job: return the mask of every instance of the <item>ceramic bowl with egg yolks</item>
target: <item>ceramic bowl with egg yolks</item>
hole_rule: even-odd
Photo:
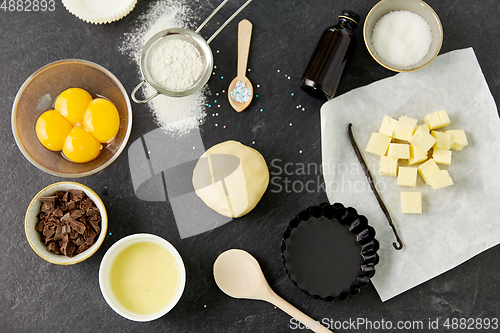
[[[111,72],[99,65],[85,60],[71,59],[53,62],[41,68],[29,77],[20,88],[13,103],[11,121],[13,135],[18,146],[24,156],[36,167],[54,176],[73,178],[86,176],[101,171],[112,163],[124,149],[129,138],[132,125],[132,110],[128,94],[122,84]],[[60,151],[52,151],[46,148],[38,139],[36,133],[36,123],[41,114],[49,110],[55,109],[55,102],[57,97],[68,88],[80,88],[86,91],[93,97],[102,97],[108,100],[115,106],[119,116],[119,128],[114,140],[106,145],[95,159],[86,163],[74,163],[65,158]]]

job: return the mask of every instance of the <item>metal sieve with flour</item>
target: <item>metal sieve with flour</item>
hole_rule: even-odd
[[[226,20],[210,38],[206,40],[198,34],[201,30],[210,20],[229,0],[224,0],[205,20],[195,31],[183,28],[173,28],[162,30],[149,39],[142,50],[140,64],[141,71],[144,78],[134,89],[131,94],[132,100],[137,103],[145,103],[161,94],[172,97],[181,97],[190,95],[200,90],[208,81],[211,75],[213,68],[213,55],[209,44],[232,19],[238,15],[252,0],[248,0]],[[177,39],[191,44],[198,51],[202,61],[202,68],[200,76],[194,79],[193,84],[189,87],[180,91],[167,88],[154,79],[150,69],[151,55],[153,50],[167,40]],[[137,92],[146,82],[157,91],[144,99],[139,99],[135,96]]]

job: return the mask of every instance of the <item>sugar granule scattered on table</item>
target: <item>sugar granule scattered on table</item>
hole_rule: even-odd
[[[200,19],[191,10],[189,4],[183,0],[179,1],[173,0],[158,0],[150,4],[147,8],[144,14],[140,15],[134,24],[135,28],[124,34],[119,49],[121,53],[128,56],[136,63],[138,72],[137,79],[142,81],[142,74],[140,70],[140,59],[143,48],[147,41],[155,34],[162,30],[175,27],[190,28],[194,28]],[[181,136],[198,127],[205,121],[205,110],[206,96],[210,93],[206,86],[200,91],[192,95],[180,98],[169,97],[161,95],[151,100],[147,105],[151,112],[156,123],[161,127],[163,131],[171,135]],[[154,88],[145,85],[143,89],[144,96],[149,96],[157,92]]]
[[[407,11],[394,11],[385,15],[377,21],[374,27],[372,37],[373,46],[374,50],[384,61],[393,66],[400,67],[409,67],[421,61],[429,51],[432,40],[432,34],[428,23],[420,15]]]
[[[252,90],[251,88],[246,86],[245,82],[241,81],[237,81],[236,85],[230,93],[231,98],[235,101],[240,103],[244,103],[249,101],[251,99],[252,95]]]

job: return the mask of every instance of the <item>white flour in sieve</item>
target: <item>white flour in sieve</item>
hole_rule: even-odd
[[[146,43],[153,35],[162,30],[175,27],[186,28],[192,28],[191,20],[198,19],[190,8],[197,8],[198,0],[191,0],[189,6],[186,0],[159,0],[151,3],[146,13],[140,16],[137,20],[137,28],[125,34],[124,38],[120,47],[120,51],[124,54],[129,56],[136,63],[138,72],[138,79],[142,79],[142,74],[140,71],[140,58],[143,48]],[[207,101],[206,97],[209,93],[208,87],[206,87],[195,94],[189,96],[173,98],[161,95],[151,100],[148,105],[158,125],[168,134],[180,136],[198,127],[204,120],[206,115],[205,108]],[[150,96],[157,91],[145,83],[142,93],[146,96]]]
[[[194,45],[187,41],[174,37],[169,37],[159,40],[149,53],[148,62],[149,72],[153,80],[160,86],[170,91],[178,92],[187,90],[196,84],[200,77],[204,69],[202,57],[199,50]]]

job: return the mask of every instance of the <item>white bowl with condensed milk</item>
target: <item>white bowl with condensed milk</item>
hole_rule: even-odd
[[[171,311],[181,298],[186,282],[186,273],[182,258],[173,245],[161,237],[150,234],[135,234],[123,238],[111,246],[104,256],[100,266],[99,275],[100,288],[104,298],[110,307],[117,313],[123,317],[133,321],[142,322],[151,321],[159,318]]]

